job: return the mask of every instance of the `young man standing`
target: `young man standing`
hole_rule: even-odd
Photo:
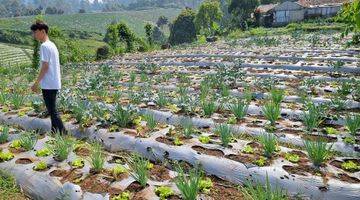
[[[40,65],[41,69],[37,79],[31,88],[33,92],[37,91],[40,84],[42,91],[43,98],[48,112],[51,118],[51,132],[60,132],[61,134],[65,134],[65,129],[62,121],[56,108],[56,99],[58,91],[61,89],[61,78],[60,69],[59,54],[57,48],[55,44],[49,40],[48,33],[49,28],[44,22],[38,21],[31,26],[32,33],[34,38],[38,41],[42,43],[40,47]]]

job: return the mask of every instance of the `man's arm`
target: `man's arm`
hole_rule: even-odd
[[[36,80],[31,89],[32,89],[33,93],[34,92],[36,91],[38,86],[40,82],[43,78],[47,72],[49,68],[49,63],[47,62],[42,62],[42,64],[40,72]]]

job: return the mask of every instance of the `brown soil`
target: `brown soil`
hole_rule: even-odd
[[[173,140],[167,137],[166,137],[160,136],[162,137],[157,137],[155,140],[161,143],[163,143],[169,145],[174,145]]]
[[[261,144],[260,144],[257,142],[253,142],[255,141],[247,143],[247,145],[253,148],[259,148],[257,149],[261,148]]]
[[[151,179],[155,180],[156,181],[162,181],[169,180],[171,178],[169,172],[169,171],[165,166],[161,165],[154,165],[154,166],[150,171],[150,175]]]
[[[83,191],[85,191],[93,193],[106,193],[110,192],[115,193],[120,193],[121,191],[121,190],[113,188],[110,187],[110,182],[109,182],[101,177],[99,174],[95,174],[87,176],[79,185],[81,186],[81,187]]]
[[[350,183],[359,184],[360,182],[360,180],[358,178],[352,177],[346,174],[345,174],[341,173],[343,174],[338,174],[338,177],[335,177],[341,180],[342,181]]]
[[[75,170],[68,170],[70,171],[66,171],[66,173],[62,172],[63,171],[57,172],[56,171],[55,175],[63,175],[61,180],[62,183],[69,182],[73,182],[78,179],[80,179],[83,175],[83,174]]]
[[[104,174],[109,177],[112,177],[114,180],[119,181],[124,180],[122,179],[128,178],[129,174],[128,176],[128,173],[124,172],[126,173],[122,173],[115,176],[112,172],[113,171],[107,170],[103,172],[105,173]]]
[[[344,159],[344,162],[339,160],[334,160],[330,162],[330,165],[334,166],[340,169],[342,169],[341,164],[348,161],[351,161],[357,164],[358,165],[360,165],[360,159]],[[352,171],[350,172],[354,173],[360,171],[359,168],[358,170]],[[347,171],[346,169],[345,171]]]
[[[236,154],[229,154],[231,155],[227,155],[226,158],[242,163],[248,164],[252,164],[256,165],[255,162],[256,160],[260,159],[260,156],[262,155],[254,154],[240,154],[234,155]],[[272,160],[268,159],[266,159],[264,166],[268,166],[270,165]]]
[[[279,132],[288,134],[297,135],[302,135],[303,131],[302,130],[298,130],[289,128],[286,128],[279,130]]]
[[[322,141],[329,143],[332,143],[337,141],[337,138],[336,137],[332,137],[323,135],[313,135],[305,134],[307,135],[302,135],[302,138],[306,140],[317,141],[319,140]]]
[[[316,169],[313,167],[309,165],[300,165],[294,166],[284,165],[282,168],[286,171],[291,174],[295,174],[299,175],[306,176],[310,174],[312,175],[319,176],[317,175],[325,176],[325,173],[321,171]]]
[[[191,148],[194,150],[203,154],[215,156],[219,157],[223,157],[225,155],[221,150],[215,149],[209,149],[199,146],[192,146]]]
[[[90,155],[90,149],[89,149],[85,147],[82,147],[78,148],[74,151],[77,156],[80,156],[85,157]]]
[[[26,152],[26,150],[22,148],[16,149],[11,147],[10,146],[9,151],[14,154],[18,154],[21,153]]]
[[[126,164],[126,158],[124,157],[118,156],[114,155],[116,156],[112,156],[110,160],[108,160],[108,163],[113,163],[122,164]]]
[[[135,182],[132,183],[125,189],[131,192],[138,192],[142,190],[143,189],[145,189],[139,184],[141,183],[139,183],[135,181]]]
[[[57,170],[54,170],[50,172],[50,176],[57,177],[61,177],[65,176],[68,172],[67,170],[55,169]]]
[[[209,196],[214,200],[222,200],[226,199],[233,200],[240,200],[244,199],[243,193],[236,188],[236,186],[231,183],[220,179],[216,177],[213,176],[209,178],[211,178],[213,182],[213,186],[210,190],[210,193],[207,195]]]
[[[33,160],[28,158],[20,158],[16,160],[15,163],[18,164],[29,164],[33,163]]]

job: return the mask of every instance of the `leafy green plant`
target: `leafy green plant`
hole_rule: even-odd
[[[179,146],[183,145],[183,143],[180,139],[179,137],[175,137],[174,142],[173,140],[174,145]]]
[[[173,195],[174,195],[174,191],[169,187],[165,186],[159,186],[161,187],[157,187],[155,190],[155,194],[160,197],[161,200],[164,200]]]
[[[279,119],[281,111],[280,107],[281,106],[271,101],[269,101],[262,107],[262,111],[272,127],[275,127],[275,123],[277,119]]]
[[[211,179],[207,177],[206,178],[202,178],[199,183],[199,190],[205,193],[207,193],[211,191],[209,190],[213,187],[213,183]]]
[[[27,97],[23,95],[16,93],[11,95],[11,99],[10,100],[14,110],[18,110],[20,107],[24,105],[27,99]]]
[[[354,172],[358,171],[359,169],[360,171],[360,165],[359,165],[354,162],[350,160],[345,162],[344,161],[341,165],[341,168],[347,171]]]
[[[12,141],[10,145],[11,148],[20,149],[22,147],[20,141],[21,140],[16,139]]]
[[[130,195],[132,194],[128,191],[124,191],[126,192],[122,192],[122,193],[111,198],[111,200],[130,200]]]
[[[14,154],[13,154],[10,152],[4,152],[0,151],[0,160],[1,162],[6,161],[8,161],[14,158]]]
[[[310,133],[321,124],[322,120],[322,114],[316,107],[316,106],[312,104],[311,106],[308,106],[308,111],[304,111],[301,117],[301,119],[306,127],[306,131],[307,131]]]
[[[325,129],[325,133],[331,135],[336,135],[340,133],[339,131],[332,127],[326,127]]]
[[[270,158],[275,151],[276,149],[277,143],[277,139],[275,135],[270,133],[265,133],[261,135],[260,134],[259,139],[260,143],[263,145],[264,151],[264,155],[269,158]]]
[[[180,121],[181,125],[183,131],[182,131],[184,136],[187,138],[191,138],[191,135],[194,134],[194,129],[193,124],[191,120],[192,119],[187,118]]]
[[[356,142],[355,138],[352,136],[348,137],[344,137],[346,138],[343,140],[346,144],[355,144]]]
[[[21,135],[19,139],[21,147],[25,149],[27,151],[32,150],[35,145],[37,141],[37,138],[35,134],[31,132],[26,132],[22,134]]]
[[[231,111],[235,116],[238,120],[240,120],[244,118],[246,116],[249,105],[250,104],[246,101],[242,100],[238,100],[235,104],[230,105],[230,109]]]
[[[186,200],[196,200],[198,192],[200,191],[200,182],[202,177],[202,173],[198,166],[194,168],[190,169],[189,173],[190,174],[186,175],[183,170],[180,166],[176,166],[176,170],[178,174],[174,181],[176,185],[180,191],[182,195],[182,198]]]
[[[113,117],[116,124],[117,125],[120,127],[125,128],[131,125],[132,121],[134,117],[134,112],[129,109],[123,109],[121,105],[117,105],[113,113]]]
[[[318,167],[328,159],[330,155],[331,151],[332,145],[328,147],[326,142],[318,141],[311,141],[305,140],[304,142],[304,146],[306,150],[311,161],[313,162],[314,166]]]
[[[9,127],[5,126],[3,126],[1,131],[0,138],[0,144],[6,143],[8,141],[9,133]]]
[[[102,149],[102,145],[101,144],[96,142],[92,146],[90,157],[90,161],[92,168],[95,172],[99,172],[103,169],[105,162],[105,156]]]
[[[37,150],[35,155],[38,157],[45,157],[50,155],[51,153],[49,149],[47,148],[42,148],[44,149]]]
[[[117,165],[112,168],[112,172],[113,176],[117,177],[118,176],[123,173],[126,173],[127,171],[127,169],[121,165]]]
[[[360,128],[360,115],[347,115],[345,119],[345,125],[346,127],[349,131],[351,135],[355,136],[357,132]]]
[[[209,136],[201,135],[200,135],[198,139],[199,139],[200,142],[206,144],[210,142],[210,137]]]
[[[265,166],[266,162],[266,157],[261,156],[256,160],[254,161],[254,165],[255,164],[261,167],[264,166]]]
[[[287,192],[283,190],[277,186],[274,189],[271,185],[269,181],[268,175],[266,175],[266,180],[265,185],[264,185],[258,181],[253,182],[249,181],[245,184],[245,186],[242,190],[245,196],[245,200],[287,200],[289,199],[286,193]]]
[[[211,117],[211,116],[217,109],[217,107],[214,101],[210,100],[209,101],[205,100],[204,100],[201,105],[204,113],[205,117]]]
[[[46,162],[42,161],[38,162],[34,167],[34,170],[37,171],[45,170],[48,166]]]
[[[293,163],[297,163],[300,159],[299,155],[290,153],[286,153],[285,155],[285,159]]]
[[[83,168],[85,164],[84,160],[81,158],[77,158],[75,159],[71,162],[71,166],[75,168]]]
[[[232,133],[231,132],[230,126],[226,124],[222,124],[218,126],[217,126],[215,131],[218,135],[219,134],[222,144],[224,147],[228,147],[228,146],[231,141],[233,137]]]
[[[128,159],[128,163],[131,170],[130,175],[143,187],[145,187],[147,183],[149,174],[148,169],[148,163],[149,163],[147,159],[142,157],[141,156],[137,154],[134,154]]]
[[[280,105],[280,104],[284,98],[284,92],[283,90],[275,89],[271,89],[270,92],[270,97],[271,101],[275,103],[276,105]]]
[[[146,122],[147,122],[146,124],[149,128],[151,131],[155,129],[157,125],[157,123],[154,117],[152,116],[154,115],[147,114],[149,115],[145,115],[145,117],[144,117]]]
[[[254,151],[252,147],[248,145],[246,145],[242,151],[243,152],[249,154],[255,153],[254,152]]]
[[[53,155],[55,160],[60,161],[60,162],[65,160],[74,148],[75,142],[71,137],[67,136],[63,136],[58,133],[56,133],[54,139],[51,143],[47,145],[47,147],[50,151],[52,155]]]
[[[159,90],[158,95],[156,99],[156,102],[158,106],[163,107],[165,106],[170,102],[165,93],[166,92],[160,91]]]

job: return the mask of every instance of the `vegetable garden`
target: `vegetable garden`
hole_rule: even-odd
[[[332,40],[330,35],[313,35],[300,39],[289,37],[266,37],[214,43],[141,54],[130,54],[105,62],[63,67],[63,89],[58,100],[58,108],[71,136],[60,136],[56,134],[45,134],[51,129],[41,98],[29,93],[28,84],[33,75],[11,68],[1,83],[0,102],[1,107],[0,168],[10,171],[24,191],[34,199],[51,199],[69,197],[73,199],[285,199],[358,199],[360,187],[360,112],[359,49],[342,49],[339,41]]]

